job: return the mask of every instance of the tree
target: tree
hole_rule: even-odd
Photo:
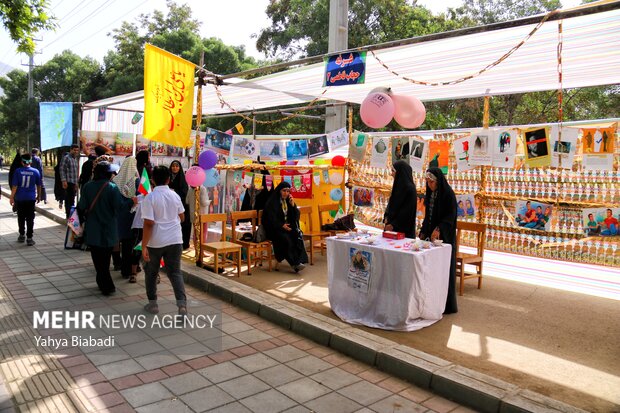
[[[18,44],[17,51],[31,55],[35,52],[35,45],[33,39],[34,34],[39,31],[55,28],[54,17],[47,15],[48,0],[0,0],[0,17],[12,40]]]
[[[476,25],[485,25],[504,21],[513,20],[520,18],[548,12],[562,7],[560,0],[463,0],[464,4],[460,7],[454,9],[450,9],[449,13],[462,20],[467,26]]]

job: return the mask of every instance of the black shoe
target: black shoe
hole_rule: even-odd
[[[109,296],[115,293],[116,291],[115,287],[114,289],[110,290],[102,291],[102,295],[107,296]]]
[[[25,235],[19,235],[17,241],[18,242],[23,243],[26,239]]]
[[[35,245],[35,241],[31,238],[28,238],[26,242],[27,245],[29,246],[33,246]]]

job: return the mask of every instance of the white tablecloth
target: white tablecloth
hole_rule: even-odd
[[[431,325],[442,318],[447,296],[451,246],[445,245],[416,252],[402,248],[405,243],[412,243],[411,239],[393,241],[380,237],[374,245],[361,244],[358,240],[345,240],[332,237],[327,239],[329,301],[332,310],[344,321],[388,330],[413,331]],[[358,282],[362,278],[357,277],[351,264],[352,256],[355,252],[352,248],[364,252],[365,261],[369,261],[370,271],[364,274],[369,282]]]

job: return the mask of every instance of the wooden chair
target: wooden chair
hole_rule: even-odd
[[[323,250],[322,245],[322,240],[331,235],[329,232],[321,231],[315,232],[312,228],[312,206],[297,206],[300,213],[300,221],[305,221],[307,231],[303,233],[303,237],[304,241],[309,240],[309,246],[310,264],[313,265],[313,257],[315,248],[318,247],[322,253]],[[317,246],[317,241],[319,243]]]
[[[206,252],[213,254],[214,266],[214,271],[216,274],[219,272],[220,262],[219,254],[223,255],[221,262],[221,266],[228,265],[234,265],[237,269],[237,276],[240,277],[241,263],[241,250],[242,246],[237,243],[226,241],[226,226],[227,216],[224,212],[219,214],[204,214],[200,216],[200,222],[203,228],[209,225],[203,225],[213,222],[220,222],[222,226],[222,233],[220,241],[214,242],[202,242],[202,249],[203,253],[199,260],[202,267],[204,265],[203,260],[205,251]],[[230,253],[233,257],[233,259],[228,259],[227,257]],[[206,238],[206,234],[201,235]]]
[[[259,243],[237,239],[236,227],[239,220],[250,220],[253,235],[255,233],[257,225],[258,215],[256,210],[250,210],[248,211],[244,211],[230,212],[231,220],[233,239],[244,248],[246,249],[247,254],[246,254],[248,269],[248,275],[251,275],[252,261],[254,261],[254,265],[258,264],[262,265],[263,261],[266,259],[269,265],[269,271],[272,271],[272,259],[273,261],[272,245],[270,241],[264,241]]]
[[[457,221],[456,254],[456,275],[460,278],[459,295],[463,296],[464,286],[464,280],[472,278],[478,278],[478,289],[481,289],[482,280],[483,258],[486,235],[486,224],[482,224],[462,221]],[[460,241],[463,231],[476,232],[476,253],[472,254],[459,252],[459,247]],[[465,271],[465,264],[476,266],[476,272],[474,273]]]

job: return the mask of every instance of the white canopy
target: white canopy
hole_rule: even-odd
[[[422,101],[442,100],[558,89],[557,54],[559,21],[547,21],[529,40],[507,59],[481,75],[455,85],[439,86],[426,86],[411,83],[390,73],[368,51],[366,68],[365,85],[332,86],[323,94],[324,64],[318,63],[248,80],[227,78],[228,85],[220,86],[224,100],[239,112],[295,104],[303,104],[319,96],[324,99],[361,103],[371,89],[382,86],[391,87],[394,93],[417,96]],[[377,50],[375,54],[389,67],[403,76],[426,82],[445,82],[473,74],[502,56],[524,39],[536,25],[521,26]],[[620,83],[620,10],[616,10],[563,19],[563,88],[573,88]],[[101,107],[133,111],[144,111],[143,91],[139,91],[89,103],[85,109]],[[231,113],[230,109],[219,102],[213,84],[203,88],[203,115]],[[97,110],[85,110],[82,129],[88,129],[90,123],[96,123]]]

